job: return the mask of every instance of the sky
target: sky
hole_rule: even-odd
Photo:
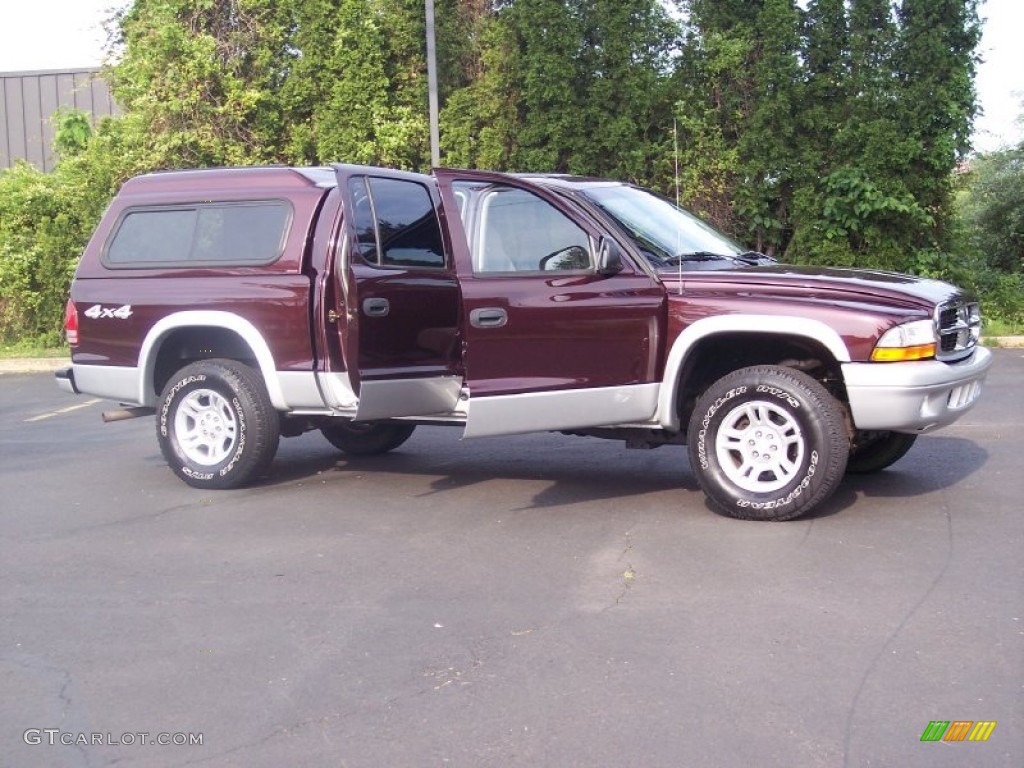
[[[101,23],[113,7],[127,5],[126,0],[4,0],[2,16],[4,23],[0,28],[0,72],[98,66],[101,62],[105,37]],[[1020,0],[984,0],[979,13],[986,21],[979,51],[983,61],[978,70],[976,85],[983,114],[976,119],[973,143],[977,151],[992,151],[1024,140],[1024,127],[1018,121],[1024,110],[1024,48],[1020,34],[1024,27],[1024,2]]]

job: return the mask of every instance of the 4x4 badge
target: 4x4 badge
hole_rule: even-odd
[[[109,318],[128,319],[132,314],[132,308],[130,304],[123,305],[119,307],[103,307],[102,305],[96,304],[85,310],[83,314],[87,317],[94,319]]]

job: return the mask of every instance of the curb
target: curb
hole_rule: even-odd
[[[13,373],[17,374],[53,372],[57,370],[71,365],[71,358],[11,358],[9,359],[0,359],[0,375]]]
[[[983,337],[981,342],[986,346],[994,348],[1024,348],[1024,336]]]

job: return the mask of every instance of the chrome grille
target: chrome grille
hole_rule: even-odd
[[[939,341],[939,347],[937,355],[938,360],[950,361],[957,360],[969,355],[979,341],[981,332],[981,315],[979,302],[970,301],[955,301],[942,304],[937,307],[935,314],[936,329]]]

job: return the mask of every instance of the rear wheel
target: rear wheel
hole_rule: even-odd
[[[893,432],[857,432],[855,447],[851,450],[846,469],[847,474],[868,474],[880,471],[892,465],[904,456],[913,447],[918,435]]]
[[[413,424],[379,422],[356,423],[349,421],[338,420],[320,428],[321,432],[329,442],[344,453],[352,455],[372,455],[385,453],[398,447],[408,440],[416,428]]]
[[[236,361],[224,359],[211,359],[194,363],[179,370],[164,387],[157,415],[157,438],[166,462],[182,480],[193,487],[208,489],[234,488],[249,482],[267,467],[275,454],[279,439],[279,420],[259,375],[249,367]]]
[[[688,440],[690,464],[702,489],[715,509],[737,519],[783,521],[808,513],[831,496],[842,477],[849,451],[841,406],[820,383],[799,371],[773,366],[757,366],[738,370],[713,383],[698,401],[689,424]]]

